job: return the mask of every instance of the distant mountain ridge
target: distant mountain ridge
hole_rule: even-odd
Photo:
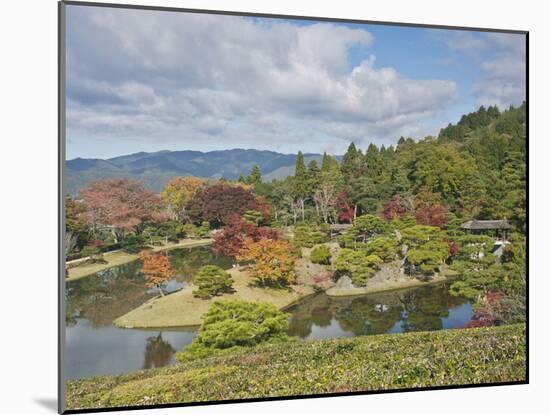
[[[71,194],[76,194],[91,181],[115,177],[125,177],[142,180],[146,187],[159,191],[164,187],[165,183],[173,177],[190,175],[205,178],[218,178],[237,179],[240,175],[247,176],[253,165],[257,164],[260,168],[264,180],[282,179],[294,173],[296,154],[286,154],[265,150],[243,149],[232,149],[204,152],[187,150],[183,151],[172,151],[166,150],[155,152],[142,152],[105,159],[91,159],[77,158],[66,161],[66,172],[65,177],[66,191]],[[314,159],[320,163],[323,155],[309,153],[303,155],[306,163]]]

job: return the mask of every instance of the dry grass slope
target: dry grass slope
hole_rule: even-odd
[[[191,285],[182,290],[163,297],[156,297],[117,319],[113,322],[116,326],[128,328],[169,327],[179,327],[200,325],[202,317],[213,301],[225,298],[239,299],[252,302],[269,302],[282,309],[309,295],[314,293],[313,287],[304,286],[293,286],[291,290],[262,288],[249,285],[251,279],[240,269],[236,268],[228,270],[234,281],[233,287],[236,291],[231,294],[225,294],[209,300],[204,300],[193,296],[192,292],[196,287]]]

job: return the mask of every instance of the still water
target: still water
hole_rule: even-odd
[[[135,261],[67,284],[67,314],[66,318],[65,377],[71,379],[100,375],[118,374],[173,364],[175,352],[180,350],[191,342],[196,333],[195,328],[165,329],[122,329],[114,327],[110,322],[158,294],[153,290],[148,289],[140,272],[141,262]],[[437,330],[464,326],[473,314],[471,306],[466,300],[450,296],[446,284],[355,297],[333,298],[320,294],[308,298],[289,309],[289,334],[304,339],[315,339],[427,330]],[[214,264],[226,269],[231,268],[231,259],[212,252],[208,246],[169,251],[169,257],[178,274],[165,286],[168,292],[184,287],[200,267],[207,264]]]
[[[445,283],[430,286],[355,297],[336,298],[321,294],[307,298],[299,304],[287,310],[291,315],[289,327],[289,334],[305,339],[319,339],[417,331],[428,331],[464,327],[473,315],[471,304],[464,299],[451,296]]]
[[[140,272],[142,263],[138,260],[133,262],[109,269],[67,284],[66,336],[65,349],[65,378],[72,379],[100,375],[119,374],[147,368],[159,367],[174,363],[174,354],[192,341],[197,329],[190,328],[153,330],[121,329],[113,326],[111,322],[158,294],[157,289],[147,289],[143,276]],[[165,285],[165,292],[172,292],[185,286],[200,267],[206,264],[214,264],[226,269],[231,268],[232,260],[228,257],[212,252],[209,247],[197,247],[169,251],[168,255],[177,272],[176,276]]]

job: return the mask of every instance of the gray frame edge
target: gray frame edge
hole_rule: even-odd
[[[58,413],[62,414],[65,410],[65,391],[64,364],[63,353],[65,349],[65,261],[65,239],[64,235],[65,225],[65,189],[64,176],[66,131],[65,128],[65,113],[66,59],[66,30],[65,19],[66,5],[62,1],[58,3],[58,273],[58,383]]]

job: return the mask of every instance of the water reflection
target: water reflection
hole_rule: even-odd
[[[404,290],[358,297],[336,298],[320,294],[310,298],[288,310],[291,315],[289,333],[302,338],[328,338],[415,331],[434,330],[449,328],[462,327],[469,321],[472,315],[471,305],[464,299],[451,296],[445,285],[435,285],[420,288]]]
[[[144,357],[143,369],[146,369],[162,367],[170,364],[173,355],[176,351],[169,342],[162,339],[162,332],[155,336],[149,337],[147,340]]]
[[[138,260],[133,262],[105,270],[91,276],[67,283],[66,322],[66,342],[65,353],[67,358],[66,377],[71,379],[106,374],[118,374],[145,368],[159,367],[174,363],[173,354],[191,342],[195,334],[196,329],[164,330],[161,334],[157,331],[120,329],[112,326],[112,321],[137,307],[156,295],[158,291],[147,288],[141,271],[142,262]],[[201,266],[208,264],[214,264],[226,269],[231,267],[232,261],[228,257],[212,252],[208,246],[169,251],[168,255],[176,271],[176,276],[165,285],[165,292],[172,292],[185,286]]]

